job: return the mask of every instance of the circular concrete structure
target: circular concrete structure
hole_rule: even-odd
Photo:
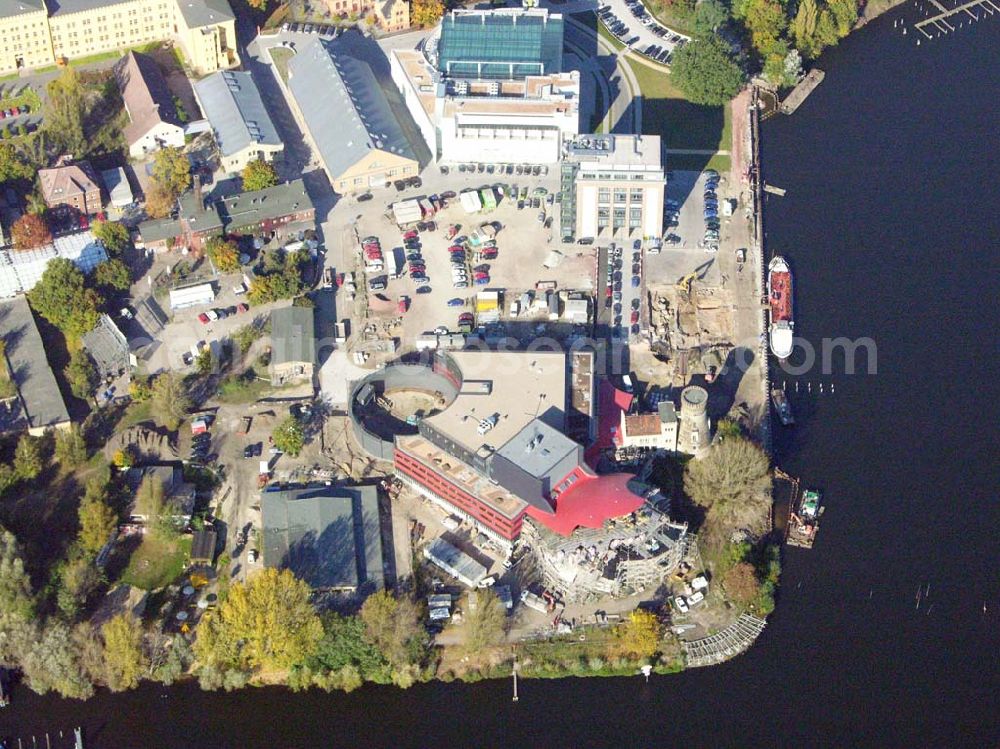
[[[708,401],[708,394],[706,390],[699,386],[688,386],[681,392],[681,406],[682,414],[688,414],[695,416],[705,413]]]
[[[429,362],[419,363],[398,362],[372,373],[353,384],[348,406],[348,414],[356,437],[366,452],[379,459],[391,461],[394,453],[394,440],[397,435],[417,434],[417,424],[406,421],[409,416],[424,417],[444,410],[455,400],[461,387],[461,372],[455,363],[444,352],[437,352]]]

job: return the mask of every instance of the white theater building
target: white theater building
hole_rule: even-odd
[[[436,162],[533,163],[557,163],[565,141],[579,133],[580,72],[561,70],[561,55],[554,54],[545,43],[512,58],[509,45],[491,51],[489,42],[478,44],[477,35],[486,33],[494,43],[506,33],[517,36],[546,25],[547,33],[561,40],[562,18],[543,11],[454,11],[444,19],[441,36],[432,38],[424,50],[395,50],[390,55],[391,75]]]

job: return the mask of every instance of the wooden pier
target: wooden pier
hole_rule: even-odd
[[[723,662],[745,651],[750,647],[766,626],[766,621],[749,614],[742,614],[733,624],[718,633],[696,641],[682,642],[682,646],[688,667],[710,666]]]
[[[957,6],[949,10],[936,0],[928,0],[930,4],[937,8],[940,12],[915,24],[915,28],[923,34],[925,38],[930,39],[941,34],[955,31],[955,27],[952,22],[957,15],[963,19],[970,17],[972,22],[978,21],[987,15],[991,16],[1000,12],[1000,2],[996,0],[973,0]]]
[[[782,102],[779,106],[779,110],[784,114],[789,115],[793,114],[797,109],[824,79],[825,75],[824,71],[817,68],[813,68]]]

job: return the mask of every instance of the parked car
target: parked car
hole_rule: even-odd
[[[364,202],[372,200],[373,196],[369,191],[358,196],[357,199],[358,202]]]
[[[460,298],[453,298],[447,301],[447,306],[452,307],[459,307],[465,305],[465,301]]]
[[[416,289],[415,293],[420,294],[428,294],[432,292],[431,286],[423,285]]]
[[[641,280],[639,276],[633,276],[631,280],[631,286],[634,288],[638,288],[641,282]]]
[[[202,312],[198,316],[198,320],[203,324],[207,325],[211,320],[207,313]]]

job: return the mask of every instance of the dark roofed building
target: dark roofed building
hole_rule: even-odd
[[[227,232],[242,233],[269,233],[273,231],[280,235],[289,233],[292,227],[299,229],[306,225],[311,226],[315,220],[315,208],[307,192],[303,181],[298,179],[253,192],[245,192],[223,198],[214,203]]]
[[[67,428],[70,424],[70,417],[57,382],[47,359],[45,347],[25,297],[19,296],[11,300],[0,303],[0,337],[3,341],[5,361],[0,363],[7,368],[12,391],[10,397],[0,402],[0,432],[15,432],[27,429],[31,435],[40,435],[48,428]]]
[[[284,385],[299,382],[312,382],[316,359],[314,308],[291,306],[272,310],[271,315],[271,335],[272,341],[271,366],[271,380],[273,385]]]
[[[384,587],[383,554],[377,490],[375,486],[328,487],[264,492],[261,496],[263,527],[263,560],[266,567],[287,568],[315,589],[353,592]]]
[[[179,215],[177,219],[147,220],[138,225],[138,233],[144,247],[163,252],[178,245],[200,250],[207,239],[224,233],[266,235],[281,240],[306,228],[312,228],[315,222],[315,209],[302,180],[294,180],[258,191],[239,193],[223,197],[204,196],[197,190],[187,191],[178,201]]]
[[[141,53],[130,52],[114,65],[114,72],[130,122],[124,129],[124,135],[131,157],[139,159],[165,146],[182,147],[185,141],[184,125],[179,119],[173,97],[163,75],[154,59]]]
[[[543,75],[562,72],[563,35],[563,18],[561,14],[551,14],[545,9],[501,9],[497,10],[452,10],[442,19],[440,40],[438,46],[438,67],[441,72],[455,78],[492,79],[516,79],[531,75]]]
[[[206,239],[223,234],[224,224],[215,205],[211,199],[203,196],[199,188],[184,193],[178,200],[179,214],[179,220],[185,242],[191,249],[201,249]]]
[[[37,171],[41,193],[46,205],[54,211],[75,211],[82,215],[91,215],[100,212],[102,208],[102,202],[100,185],[89,162],[84,161],[76,163],[63,165]]]
[[[183,237],[183,228],[177,219],[166,218],[162,219],[150,219],[142,222],[137,226],[138,236],[138,246],[160,252],[171,249],[177,241]]]
[[[560,431],[552,427],[541,418],[535,418],[497,451],[490,462],[490,477],[523,500],[540,510],[552,513],[552,506],[549,498],[559,482],[567,477],[581,464],[583,448]]]
[[[290,101],[298,111],[334,190],[341,194],[363,192],[373,187],[380,187],[396,179],[417,175],[419,166],[411,146],[391,109],[382,89],[367,63],[339,52],[321,40],[313,40],[306,44],[288,63]]]
[[[227,0],[181,0],[177,5],[187,25],[193,29],[218,24],[235,19],[235,16]],[[233,62],[238,63],[238,59]]]
[[[133,493],[138,492],[144,480],[159,481],[163,489],[163,497],[167,512],[174,517],[185,520],[190,519],[194,509],[196,494],[196,487],[184,480],[183,470],[178,462],[169,464],[151,465],[129,468],[125,475],[126,481]],[[144,522],[151,519],[133,509],[131,520]]]
[[[199,564],[210,565],[214,562],[214,558],[217,539],[217,535],[215,530],[211,528],[204,528],[194,532],[192,540],[192,547],[190,555],[191,564]]]
[[[283,150],[283,145],[250,72],[220,71],[198,81],[194,85],[194,90],[202,110],[211,125],[221,156],[221,167],[228,173],[239,173],[250,161],[257,160],[272,161],[275,156]]]
[[[99,318],[96,327],[83,336],[83,344],[93,360],[102,379],[109,377],[116,378],[130,371],[132,363],[127,339],[107,314],[102,314]]]

